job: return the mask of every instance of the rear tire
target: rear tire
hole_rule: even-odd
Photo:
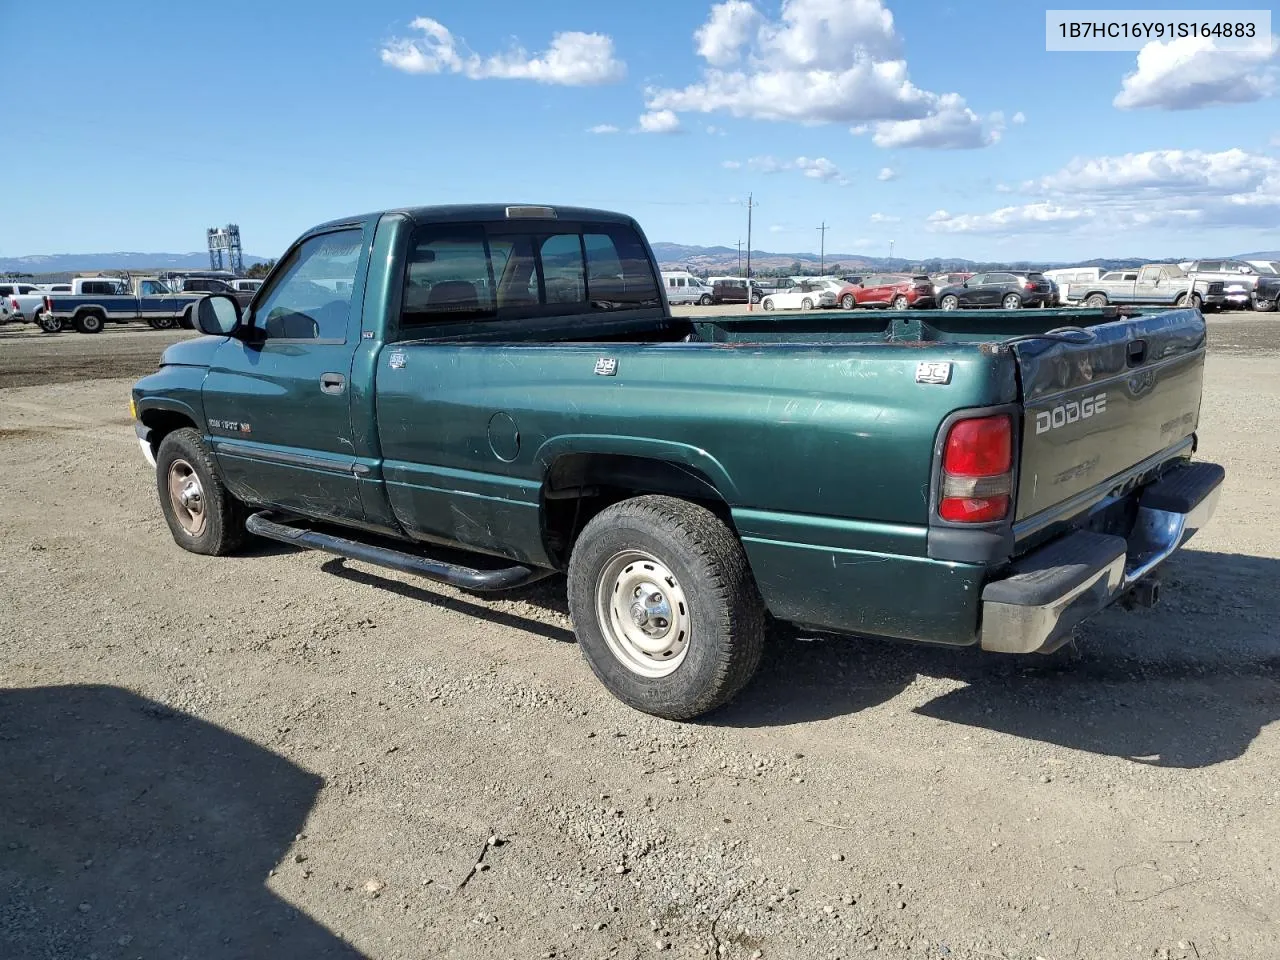
[[[195,428],[182,428],[163,437],[156,455],[156,479],[161,508],[176,543],[184,549],[201,555],[220,556],[232,553],[242,545],[247,536],[244,523],[248,511],[226,489],[218,474],[210,451]]]
[[[1271,312],[1277,310],[1277,301],[1273,300],[1255,300],[1253,304],[1254,310],[1258,312]]]
[[[1016,294],[1011,293],[1005,296],[1002,301],[1002,307],[1007,310],[1016,310],[1022,308],[1022,299]]]
[[[760,664],[766,632],[765,610],[737,537],[714,513],[699,505],[666,496],[640,496],[611,506],[589,521],[573,548],[568,571],[568,603],[583,656],[601,683],[622,702],[646,713],[674,720],[691,720],[728,702],[747,684]]]
[[[62,321],[58,318],[44,312],[37,316],[36,321],[41,330],[46,333],[57,333],[61,331],[63,327]]]
[[[772,311],[774,308],[774,304],[772,298],[766,298],[763,302],[763,309],[766,311]]]
[[[908,298],[904,295],[898,295],[892,299],[892,309],[900,311],[904,311],[909,309],[910,305]]]
[[[853,310],[856,306],[856,298],[851,294],[845,294],[841,300],[841,307],[846,310]]]
[[[73,320],[73,326],[79,333],[94,334],[102,332],[105,324],[105,316],[96,312],[89,312],[76,315]]]
[[[801,303],[801,308],[804,310],[813,310],[813,301],[808,298],[804,298]]]
[[[1088,296],[1084,302],[1085,306],[1093,308],[1099,308],[1107,305],[1107,298],[1104,294],[1096,293]]]

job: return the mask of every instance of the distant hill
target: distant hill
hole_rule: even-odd
[[[934,257],[919,259],[877,257],[866,254],[831,252],[824,255],[828,272],[837,264],[844,273],[891,272],[972,272],[1001,268],[1024,269],[1044,269],[1075,266],[1096,266],[1107,270],[1138,266],[1158,261],[1141,258],[1102,258],[1068,261],[977,261],[961,258]],[[719,246],[705,247],[663,242],[652,243],[655,255],[663,268],[683,268],[699,274],[738,273],[739,255],[737,248]],[[822,259],[814,252],[780,253],[752,249],[751,254],[752,271],[766,273],[791,272],[795,264],[799,264],[801,273],[817,273]],[[745,268],[747,254],[743,250],[741,262]],[[1255,255],[1253,259],[1266,259]]]
[[[1280,261],[1280,250],[1273,250],[1271,251],[1262,251],[1235,255],[1229,259],[1247,260]]]
[[[86,272],[108,270],[131,270],[138,271],[174,269],[179,270],[209,269],[208,252],[178,254],[167,253],[114,252],[102,253],[36,255],[11,258],[0,258],[0,273],[23,273],[38,274]],[[245,267],[262,262],[267,258],[245,255],[243,259]]]

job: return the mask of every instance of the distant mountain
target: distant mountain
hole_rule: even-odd
[[[977,261],[961,258],[932,258],[917,259],[876,257],[865,254],[831,252],[824,254],[827,271],[838,265],[843,273],[890,272],[973,272],[999,268],[1026,269],[1048,269],[1053,267],[1094,266],[1109,270],[1138,266],[1156,261],[1140,258],[1101,258],[1071,261]],[[736,248],[720,246],[704,247],[663,242],[652,243],[655,255],[663,268],[687,269],[700,274],[738,273],[739,253]],[[822,259],[816,252],[779,253],[752,249],[750,254],[752,271],[773,274],[790,271],[798,263],[801,273],[817,273]],[[740,261],[745,269],[747,254],[743,250]],[[1257,255],[1253,259],[1266,259]]]
[[[112,270],[209,269],[208,252],[178,254],[167,253],[114,252],[103,253],[35,255],[12,258],[0,258],[0,273],[25,273],[36,274]],[[242,258],[246,267],[266,260],[261,257],[246,255]]]
[[[1280,250],[1273,250],[1239,254],[1229,258],[1231,259],[1246,260],[1280,261]]]

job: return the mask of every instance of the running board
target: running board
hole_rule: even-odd
[[[315,530],[291,526],[273,519],[268,511],[252,514],[246,521],[246,529],[252,534],[302,548],[322,551],[342,557],[421,576],[434,581],[477,592],[502,591],[525,585],[554,575],[554,571],[520,565],[488,570],[473,568],[432,559],[416,554],[361,542]]]

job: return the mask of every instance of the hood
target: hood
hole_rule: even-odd
[[[226,337],[202,336],[197,338],[173,344],[164,351],[161,358],[161,365],[182,365],[202,367],[208,367],[211,363],[214,353],[227,339]]]

